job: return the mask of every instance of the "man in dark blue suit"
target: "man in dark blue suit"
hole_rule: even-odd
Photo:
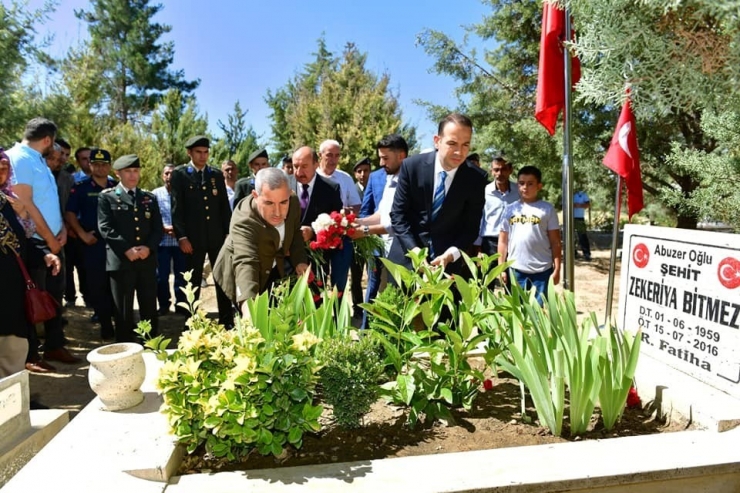
[[[408,155],[408,145],[403,137],[397,134],[385,135],[376,145],[381,168],[371,174],[364,195],[358,223],[363,226],[362,234],[378,234],[382,236],[386,244],[385,251],[377,253],[373,267],[368,266],[368,283],[365,298],[366,303],[373,302],[379,291],[383,269],[383,265],[379,258],[386,256],[390,247],[393,232],[390,223],[390,213],[397,184],[399,172],[403,161]],[[367,316],[364,312],[362,328],[367,328]]]
[[[321,213],[329,213],[342,210],[343,205],[338,184],[321,176],[316,172],[318,165],[318,157],[315,151],[309,147],[300,147],[293,155],[294,176],[296,177],[296,191],[301,207],[301,230],[304,241],[308,242],[316,237],[311,225]],[[331,277],[332,284],[336,287],[341,296],[346,286],[350,264],[352,257],[333,250],[324,250],[325,265],[317,266],[317,275],[325,281],[327,276]],[[353,249],[350,239],[345,237],[343,248]]]
[[[401,168],[393,205],[390,215],[394,236],[388,259],[411,269],[411,262],[406,253],[415,248],[428,248],[430,264],[443,266],[449,274],[466,274],[460,253],[467,250],[477,238],[485,200],[484,191],[487,180],[485,172],[466,161],[472,137],[472,121],[464,115],[453,113],[443,119],[434,138],[435,152],[416,155],[406,159]]]

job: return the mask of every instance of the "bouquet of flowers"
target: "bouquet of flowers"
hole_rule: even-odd
[[[356,215],[343,211],[320,214],[311,225],[316,234],[316,239],[309,244],[313,260],[319,263],[323,263],[322,250],[343,249],[343,241],[345,236],[351,236],[355,234],[356,226]],[[373,262],[375,253],[383,250],[384,244],[381,238],[376,235],[372,235],[352,240],[356,259],[368,262]]]
[[[353,224],[356,218],[355,214],[347,214],[342,210],[341,212],[321,213],[311,225],[316,234],[316,240],[309,243],[311,250],[319,250],[343,248],[343,237],[347,235],[353,235],[355,230]]]

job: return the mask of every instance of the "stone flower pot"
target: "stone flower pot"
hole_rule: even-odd
[[[88,378],[91,389],[97,394],[103,404],[103,409],[109,411],[115,411],[127,409],[137,405],[143,401],[144,397],[140,387],[144,381],[146,372],[145,365],[142,354],[144,348],[139,344],[133,343],[115,343],[98,348],[88,353],[87,359],[90,364]]]

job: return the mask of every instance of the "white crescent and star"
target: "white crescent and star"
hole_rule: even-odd
[[[620,127],[618,134],[618,141],[621,148],[632,160],[631,152],[629,146],[629,135],[632,130],[631,122],[628,121]]]
[[[644,249],[638,247],[633,250],[633,260],[636,264],[640,264],[645,261],[645,253],[646,253]]]
[[[740,278],[740,270],[734,269],[732,265],[727,264],[722,266],[719,270],[719,277],[723,280],[727,282],[731,282],[736,279]],[[729,275],[726,273],[729,272]]]

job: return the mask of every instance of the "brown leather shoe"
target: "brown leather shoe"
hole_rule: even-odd
[[[48,351],[44,351],[43,356],[45,360],[55,361],[72,364],[81,362],[81,359],[72,355],[65,347],[61,347],[56,349]]]
[[[25,363],[25,367],[29,372],[38,373],[45,373],[56,372],[56,368],[52,365],[40,358]]]

